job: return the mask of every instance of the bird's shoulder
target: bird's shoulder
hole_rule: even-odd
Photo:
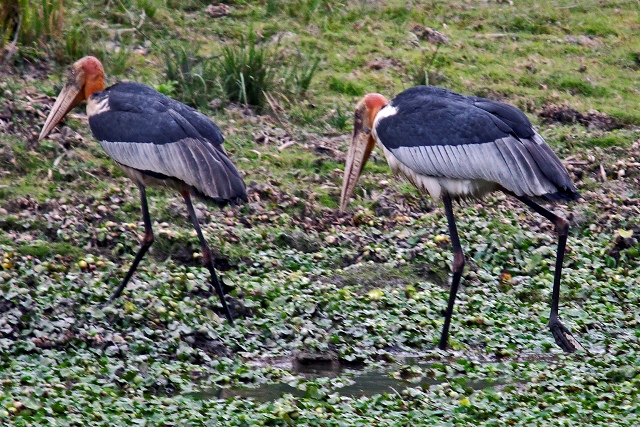
[[[446,89],[430,86],[417,86],[404,91],[394,98],[381,112],[383,119],[379,120],[376,129],[382,143],[390,149],[402,146],[433,145],[462,145],[483,143],[497,140],[509,135],[519,138],[530,138],[534,131],[526,115],[514,106],[485,98],[463,95]]]
[[[149,86],[135,82],[119,82],[107,88],[101,92],[93,94],[92,97],[101,98],[108,98],[110,110],[115,111],[120,111],[143,112],[146,110],[150,110],[159,105],[165,96]]]
[[[219,146],[223,141],[223,137],[218,127],[212,122],[210,118],[191,107],[171,98],[144,84],[133,82],[119,82],[99,93],[94,94],[94,102],[108,98],[108,108],[101,109],[99,114],[89,118],[92,130],[98,139],[109,141],[138,142],[150,142],[158,144],[177,142],[186,138],[202,139]]]

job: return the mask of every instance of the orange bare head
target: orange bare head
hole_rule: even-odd
[[[385,97],[377,93],[369,93],[357,104],[354,116],[354,130],[345,165],[343,183],[340,204],[340,209],[344,211],[355,188],[357,182],[375,144],[375,140],[372,134],[372,130],[376,115],[388,102]]]
[[[363,98],[356,108],[357,111],[359,105],[364,104],[368,117],[369,122],[372,126],[375,117],[382,107],[384,107],[388,102],[386,98],[380,94],[376,93],[369,93]]]
[[[105,88],[104,77],[104,69],[100,61],[96,58],[92,56],[86,56],[73,64],[69,72],[67,82],[58,96],[55,103],[48,116],[38,139],[38,141],[43,140],[63,118],[70,111],[76,106],[87,100],[90,95]]]

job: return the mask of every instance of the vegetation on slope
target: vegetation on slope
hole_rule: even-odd
[[[142,0],[41,2],[18,0],[1,5],[0,128],[0,420],[3,425],[132,425],[308,425],[331,426],[385,425],[633,425],[638,423],[638,306],[640,118],[638,85],[640,8],[629,1],[540,2],[430,1],[351,2],[310,0],[215,3],[204,1]],[[501,195],[457,207],[459,228],[469,260],[454,315],[450,351],[436,351],[448,290],[451,255],[442,208],[390,176],[385,160],[378,154],[367,167],[350,212],[337,211],[345,148],[351,131],[352,108],[364,93],[376,91],[390,97],[407,87],[424,82],[509,102],[524,110],[565,163],[585,200],[554,208],[572,220],[561,298],[561,316],[586,350],[570,356],[561,354],[547,328],[555,243],[552,226]],[[221,319],[217,298],[206,288],[207,271],[200,268],[199,247],[180,198],[168,191],[150,190],[150,208],[158,239],[119,302],[103,307],[136,252],[141,228],[137,190],[91,137],[82,108],[75,111],[60,130],[34,149],[34,142],[70,63],[89,53],[103,60],[111,82],[126,79],[144,82],[209,114],[224,131],[226,148],[244,174],[251,202],[221,211],[200,203],[203,226],[239,316],[232,327]],[[401,380],[396,392],[344,392],[361,377],[360,365],[382,365]],[[306,376],[300,365],[311,354],[348,370]],[[263,383],[290,384],[296,392],[259,398]],[[255,394],[224,394],[242,385],[256,390]]]

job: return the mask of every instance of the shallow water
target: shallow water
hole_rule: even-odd
[[[301,365],[293,364],[293,374],[308,379],[343,376],[354,381],[332,391],[344,396],[354,397],[371,396],[384,393],[397,393],[409,387],[427,387],[447,381],[440,378],[421,377],[410,379],[402,379],[394,377],[393,374],[397,374],[403,366],[412,366],[421,370],[426,370],[430,368],[430,363],[418,363],[410,359],[405,359],[402,364],[390,364],[382,367],[357,369],[343,367],[336,363],[318,363]],[[291,394],[298,397],[304,397],[305,391],[285,383],[266,383],[254,387],[216,388],[188,394],[195,399],[226,399],[236,397],[251,398],[261,402],[267,402],[279,398],[284,394]],[[506,384],[506,381],[499,381],[474,380],[465,382],[466,386],[476,390]]]

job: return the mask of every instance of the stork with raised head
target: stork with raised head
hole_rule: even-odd
[[[465,259],[455,223],[452,202],[458,199],[477,198],[498,189],[516,198],[553,223],[558,234],[558,240],[549,326],[556,342],[565,352],[574,352],[578,344],[569,331],[560,321],[558,311],[562,267],[569,226],[568,221],[538,204],[537,200],[575,200],[580,198],[564,166],[543,139],[533,128],[525,114],[511,105],[479,97],[462,95],[445,89],[429,86],[417,86],[404,91],[389,102],[382,95],[375,93],[366,95],[356,107],[354,130],[346,161],[340,206],[344,211],[373,148],[377,144],[382,150],[393,172],[407,179],[421,192],[443,201],[454,254],[452,266],[453,274],[445,320],[439,344],[440,349],[446,348],[455,299],[465,263]]]
[[[119,297],[142,259],[154,240],[152,225],[148,208],[145,187],[150,186],[171,188],[180,191],[201,245],[203,263],[210,272],[211,284],[220,298],[226,318],[232,323],[232,316],[224,297],[223,289],[215,271],[213,257],[199,225],[191,199],[191,195],[217,204],[236,203],[247,199],[244,181],[222,146],[223,137],[218,127],[205,115],[142,84],[122,81],[105,89],[105,74],[101,62],[95,57],[87,56],[74,63],[69,72],[67,81],[50,111],[39,137],[39,141],[46,137],[68,112],[86,100],[89,125],[94,136],[106,152],[138,186],[141,196],[142,215],[145,231],[140,247],[130,268],[109,301]]]

